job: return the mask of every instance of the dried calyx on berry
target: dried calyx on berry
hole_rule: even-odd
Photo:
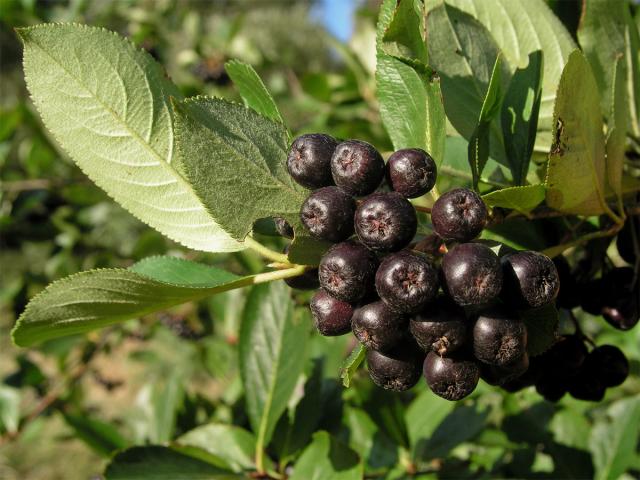
[[[331,159],[336,147],[338,143],[333,137],[323,134],[306,134],[300,136],[295,139],[290,148],[287,160],[287,168],[289,173],[295,181],[304,187],[310,189],[315,189],[327,186],[333,185],[333,180],[331,174]]]
[[[376,190],[383,180],[385,166],[383,158],[377,150],[369,143],[357,140],[347,140],[337,145],[331,159],[331,174],[335,184],[351,195],[360,196],[368,195]]]
[[[411,317],[409,326],[410,332],[419,346],[427,352],[432,351],[441,356],[447,356],[461,349],[467,342],[469,338],[469,324],[466,319],[464,310],[445,296],[440,296],[432,303],[426,306],[422,312]]]
[[[300,220],[309,231],[312,236],[318,239],[334,242],[340,242],[350,237],[354,231],[353,221],[356,205],[354,199],[339,188],[334,186],[329,186],[313,191],[303,203],[300,212]]]
[[[473,327],[473,351],[476,358],[485,363],[497,366],[503,366],[513,363],[526,353],[527,341],[527,331],[523,321],[518,317],[516,313],[501,306],[497,306],[480,313]]]
[[[437,395],[445,399],[452,401],[460,400],[473,392],[478,384],[480,371],[477,362],[462,355],[447,357],[441,357],[434,352],[430,352],[425,359],[423,369],[423,374],[430,389]]]
[[[360,203],[355,214],[355,228],[358,238],[367,247],[378,252],[391,252],[400,250],[409,245],[416,233],[417,227],[417,218],[415,210],[409,201],[396,192],[376,193],[369,196]]]
[[[467,242],[477,237],[486,225],[488,213],[486,206],[478,194],[468,189],[459,188],[450,191],[440,196],[433,206],[431,212],[431,219],[434,230],[440,237],[446,240],[453,240],[461,242]]]

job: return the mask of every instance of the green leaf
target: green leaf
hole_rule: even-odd
[[[202,201],[180,172],[176,164],[170,97],[180,98],[180,93],[170,81],[163,70],[149,55],[126,40],[107,30],[72,24],[45,24],[17,30],[24,43],[24,68],[28,89],[45,125],[68,154],[91,179],[133,215],[173,240],[193,249],[208,251],[236,251],[245,248],[216,223],[206,210]]]
[[[506,155],[515,185],[524,185],[526,180],[531,156],[533,152],[537,130],[539,113],[542,96],[543,68],[543,52],[539,50],[530,54],[527,66],[516,70],[512,78],[504,98],[501,115],[501,119]]]
[[[184,376],[178,369],[174,369],[165,381],[157,381],[150,385],[150,396],[149,401],[143,411],[149,415],[147,422],[149,429],[149,440],[153,443],[165,443],[169,441],[173,438],[176,427],[176,421],[179,410],[183,407],[185,393],[184,386]]]
[[[75,436],[85,442],[96,452],[104,456],[109,456],[115,451],[126,447],[128,443],[113,425],[96,420],[86,416],[67,414],[63,414],[66,423],[74,430]]]
[[[251,425],[257,439],[257,450],[261,451],[269,442],[277,421],[285,409],[304,366],[306,351],[306,344],[309,334],[309,321],[306,314],[294,314],[294,307],[288,287],[282,282],[275,282],[254,287],[248,297],[244,312],[239,341],[240,370],[246,396],[247,410]]]
[[[363,344],[358,344],[352,351],[348,357],[345,361],[342,367],[341,373],[341,377],[343,386],[347,388],[350,386],[351,380],[353,376],[364,360],[366,356],[366,349]]]
[[[237,480],[244,477],[225,470],[201,459],[202,455],[195,455],[172,448],[157,446],[149,446],[147,447],[134,447],[119,453],[114,457],[107,467],[104,474],[106,480]]]
[[[604,188],[605,160],[605,148],[602,116],[600,112],[600,95],[591,69],[585,57],[580,51],[576,50],[570,56],[561,78],[556,99],[554,115],[554,142],[549,157],[546,182],[547,188],[546,200],[550,207],[562,212],[584,215],[596,215],[605,211]]]
[[[382,431],[381,431],[376,423],[364,410],[347,405],[344,409],[343,419],[343,423],[349,432],[349,446],[361,455],[365,461],[365,472],[378,470],[383,468],[388,469],[396,465],[400,456],[400,446],[397,444]]]
[[[447,4],[443,3],[428,11],[426,21],[427,42],[430,64],[437,71],[440,78],[446,116],[456,130],[469,141],[475,132],[498,53],[498,48],[486,28],[471,16]],[[489,134],[490,138],[491,156],[500,162],[505,163],[503,142],[498,118],[491,125]]]
[[[594,425],[589,443],[596,472],[595,479],[600,480],[613,480],[619,478],[631,464],[636,454],[636,446],[639,438],[640,426],[640,397],[636,396],[615,402],[608,408],[606,418],[599,419]]]
[[[13,433],[17,431],[20,418],[20,401],[21,399],[20,390],[10,387],[4,385],[0,385],[0,425],[6,432]]]
[[[425,390],[410,404],[406,411],[405,416],[410,443],[414,454],[414,458],[424,458],[429,454],[424,450],[427,446],[426,440],[431,437],[438,426],[451,412],[455,407],[455,403],[447,401],[435,395],[429,390]],[[425,412],[430,412],[426,416]]]
[[[482,196],[485,203],[492,207],[498,207],[512,209],[526,214],[532,210],[542,202],[545,198],[545,186],[541,184],[539,185],[532,185],[506,188],[489,193]]]
[[[203,200],[209,212],[235,239],[242,240],[251,231],[254,221],[260,218],[278,216],[285,218],[294,228],[296,235],[304,231],[299,218],[300,206],[308,194],[306,190],[296,184],[286,169],[288,135],[283,125],[272,121],[243,106],[219,99],[204,97],[197,97],[175,103],[175,127],[178,154],[188,179]]]
[[[225,63],[225,70],[238,89],[242,98],[246,105],[265,117],[280,123],[285,124],[274,100],[257,73],[252,66],[243,62],[236,60],[231,60]]]
[[[557,337],[559,318],[558,312],[554,304],[551,304],[546,306],[521,312],[522,317],[527,329],[527,351],[530,357],[536,356],[542,354],[552,346]]]
[[[608,129],[605,146],[606,152],[606,164],[607,184],[619,202],[622,202],[622,185],[623,167],[625,158],[626,140],[626,135],[628,123],[628,118],[626,114],[626,108],[628,104],[628,97],[626,87],[626,69],[623,61],[620,57],[616,59],[613,68],[613,79],[611,101],[608,123]]]
[[[247,470],[255,468],[254,462],[256,445],[255,437],[249,432],[239,427],[233,425],[219,424],[206,424],[188,432],[177,439],[177,444],[198,447],[225,461],[236,471]]]
[[[63,336],[82,333],[164,309],[190,301],[194,301],[216,293],[252,284],[256,281],[256,276],[240,277],[219,269],[171,257],[156,257],[141,261],[130,269],[102,269],[78,273],[52,283],[43,291],[33,298],[19,318],[12,332],[14,342],[20,346],[28,346],[47,340]]]
[[[293,480],[329,479],[334,480],[360,480],[364,477],[363,466],[358,454],[331,436],[327,432],[321,431],[315,434],[312,442],[304,451],[293,468],[293,473],[289,478]]]
[[[474,17],[491,32],[492,37],[512,69],[523,68],[527,65],[529,54],[542,49],[545,58],[544,67],[544,77],[536,143],[536,150],[549,151],[552,142],[551,138],[553,107],[557,89],[561,74],[570,54],[576,47],[571,35],[543,0],[445,0],[450,4]]]
[[[381,9],[378,26],[379,36],[377,55],[376,83],[382,121],[396,150],[404,148],[421,148],[429,152],[438,165],[443,161],[446,132],[446,121],[439,78],[426,64],[426,50],[422,37],[418,4],[412,0],[402,2],[396,7],[395,0],[386,0]],[[396,56],[388,55],[394,52]]]
[[[490,130],[492,121],[496,118],[500,110],[503,95],[502,88],[502,58],[500,54],[496,58],[487,90],[482,105],[476,127],[469,141],[468,152],[468,159],[471,169],[473,177],[473,186],[477,191],[479,179],[489,158],[490,144],[491,139]]]
[[[631,16],[629,2],[618,0],[584,0],[578,38],[585,54],[591,65],[599,90],[602,94],[602,110],[605,115],[610,114],[616,90],[620,88],[626,91],[627,101],[620,105],[624,112],[626,126],[636,135],[640,135],[640,57],[640,40],[638,30]],[[620,78],[610,66],[617,57],[622,57],[623,70],[627,72],[627,76]],[[618,81],[619,87],[615,86]]]

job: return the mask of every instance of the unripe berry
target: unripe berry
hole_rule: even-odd
[[[437,174],[437,168],[435,162],[431,156],[422,149],[401,149],[393,153],[389,158],[387,162],[386,169],[387,180],[392,189],[407,198],[415,198],[427,193],[432,189],[436,182]]]
[[[432,351],[441,356],[447,356],[463,347],[467,341],[469,326],[462,309],[446,297],[442,296],[429,305],[421,312],[410,319],[410,331],[419,346],[427,352]]]
[[[406,251],[400,251],[384,258],[377,270],[375,279],[376,289],[379,296],[390,308],[401,313],[414,313],[418,311],[434,298],[438,290],[439,285],[437,269],[422,256]]]
[[[423,356],[412,347],[402,345],[386,353],[382,353],[375,350],[367,350],[367,362],[369,374],[375,384],[385,389],[396,391],[404,391],[412,387],[419,381],[421,374]]]
[[[473,361],[461,356],[449,357],[442,357],[431,351],[426,357],[423,368],[423,374],[430,389],[437,395],[447,400],[454,401],[460,400],[472,393],[476,387],[479,380],[479,366]]]
[[[374,282],[375,272],[378,264],[375,255],[363,246],[351,241],[336,244],[322,257],[319,267],[319,275],[320,285],[330,294],[336,298],[345,302],[354,303],[364,297],[366,293],[372,289]]]
[[[506,255],[501,260],[503,268],[503,299],[512,305],[522,308],[538,308],[553,302],[558,294],[560,284],[557,270],[552,260],[542,253],[531,251],[522,251]]]
[[[348,303],[337,299],[333,297],[325,291],[321,289],[312,298],[310,304],[310,309],[315,322],[315,325],[319,333],[324,336],[338,336],[351,332],[351,321],[353,313],[353,307]]]
[[[385,164],[381,155],[373,146],[366,142],[355,140],[347,140],[337,145],[331,159],[331,173],[335,184],[351,195],[360,196],[368,195],[376,190],[384,177]]]
[[[373,250],[383,252],[391,252],[400,250],[408,245],[416,234],[417,226],[417,218],[415,210],[409,201],[396,192],[375,193],[366,198],[358,207],[355,214],[355,229],[359,239],[364,245]]]
[[[406,330],[407,322],[406,318],[391,310],[382,301],[378,301],[362,306],[355,310],[352,319],[352,331],[358,340],[369,349],[380,351],[388,351],[392,349],[406,338]]]
[[[302,222],[314,238],[333,242],[339,242],[345,240],[353,234],[353,219],[356,207],[354,199],[337,187],[330,186],[319,189],[311,193],[302,205],[300,212],[300,217]]]
[[[289,173],[297,183],[309,189],[316,189],[333,184],[330,162],[335,149],[338,144],[336,140],[328,135],[320,134],[304,134],[295,139],[291,146],[287,160],[287,166]]]
[[[455,240],[461,242],[467,242],[477,237],[481,232],[486,224],[488,212],[482,199],[473,191],[459,187],[440,196],[433,206],[431,212],[431,218],[434,230],[442,238],[448,240]]]
[[[514,362],[526,353],[527,339],[527,330],[522,320],[518,318],[516,314],[499,307],[495,307],[480,314],[473,327],[473,349],[475,357],[482,362],[498,366],[504,366]]]

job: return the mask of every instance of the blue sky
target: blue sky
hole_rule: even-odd
[[[353,15],[357,4],[357,0],[322,0],[320,5],[315,13],[320,19],[327,29],[338,39],[346,42],[351,36],[353,28]]]

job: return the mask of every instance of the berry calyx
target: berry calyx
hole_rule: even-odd
[[[486,223],[488,214],[486,206],[478,194],[468,189],[460,188],[450,191],[440,196],[433,206],[431,212],[431,218],[434,230],[440,237],[446,240],[455,240],[461,242],[467,242],[477,237],[483,229]]]
[[[460,400],[472,393],[476,387],[479,380],[479,366],[473,361],[461,356],[451,357],[441,357],[434,352],[430,352],[425,359],[423,369],[423,374],[430,389],[437,395],[447,400],[454,401]]]
[[[410,346],[400,346],[386,353],[382,353],[375,350],[368,350],[366,355],[369,374],[375,384],[385,389],[395,391],[405,391],[417,384],[421,376],[422,364],[422,355]]]
[[[289,173],[295,181],[304,187],[310,189],[315,189],[334,184],[331,174],[331,158],[338,143],[333,137],[323,134],[306,134],[298,137],[294,140],[290,148],[287,160],[287,168]]]
[[[446,290],[456,303],[462,306],[479,305],[490,303],[499,295],[503,284],[503,274],[498,256],[488,247],[479,243],[465,243],[458,245],[445,254],[442,263],[442,271]]]
[[[400,251],[384,258],[377,270],[375,280],[376,289],[379,296],[390,308],[401,313],[415,313],[423,307],[435,297],[439,286],[437,270],[430,262],[420,255],[405,251]]]
[[[388,159],[386,166],[386,174],[387,180],[392,189],[406,198],[416,198],[429,192],[436,183],[437,173],[436,163],[428,153],[421,149],[412,148],[399,150],[393,153]]]
[[[503,299],[514,306],[526,308],[538,308],[549,304],[556,299],[560,286],[558,272],[552,260],[542,253],[531,251],[521,251],[503,256],[501,260],[503,268]]]
[[[527,330],[522,320],[518,318],[516,314],[500,307],[496,307],[481,313],[475,323],[473,329],[473,351],[476,358],[485,363],[498,366],[504,366],[514,362],[520,358],[526,353],[527,339]]]
[[[339,242],[345,240],[353,234],[353,218],[356,206],[353,198],[334,185],[316,190],[309,195],[302,205],[300,212],[300,220],[314,238],[334,242]]]
[[[391,252],[400,250],[408,245],[415,235],[417,228],[417,218],[415,210],[409,201],[396,192],[376,193],[366,198],[358,207],[355,214],[355,229],[359,239],[364,245],[373,250],[383,252]]]
[[[363,298],[372,286],[378,262],[374,254],[363,246],[351,241],[347,241],[335,245],[325,253],[321,260],[319,267],[319,277],[320,285],[330,294],[336,298],[345,302],[354,303]]]
[[[366,347],[378,351],[388,351],[392,349],[406,338],[406,318],[388,308],[384,302],[377,301],[363,306],[355,310],[352,319],[352,330],[357,339]]]
[[[418,345],[427,352],[432,351],[441,356],[447,356],[463,347],[467,341],[469,328],[463,309],[442,295],[429,305],[421,312],[411,318],[409,326],[410,332]]]
[[[335,298],[321,288],[313,297],[310,302],[310,308],[315,324],[316,328],[321,335],[326,336],[336,336],[343,335],[351,331],[351,321],[353,313],[353,308],[351,304],[342,301]]]
[[[331,159],[331,174],[335,184],[351,195],[360,196],[367,195],[375,191],[383,180],[385,166],[383,158],[377,150],[369,143],[357,140],[347,140],[337,145]]]

